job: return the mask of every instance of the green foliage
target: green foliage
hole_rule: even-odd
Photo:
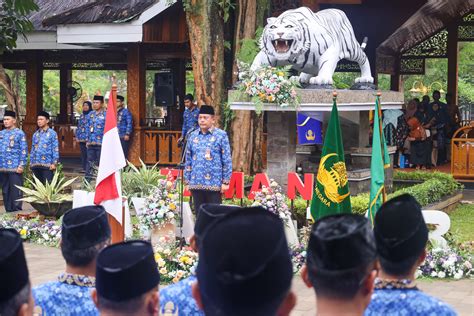
[[[388,200],[405,193],[411,194],[423,206],[438,202],[444,197],[452,194],[461,189],[462,189],[462,185],[457,182],[451,175],[438,172],[409,172],[411,173],[396,171],[394,174],[394,179],[407,180],[413,180],[424,181],[423,183],[400,189],[387,196]],[[368,193],[364,193],[351,198],[352,212],[358,214],[365,215],[370,198]]]
[[[128,162],[128,166],[122,173],[122,185],[123,195],[129,198],[134,197],[145,197],[151,194],[152,190],[156,187],[158,180],[166,178],[165,176],[161,175],[159,170],[156,164],[148,168],[145,163],[140,159],[141,167],[139,168],[135,167],[132,163]]]
[[[472,254],[474,254],[474,231],[472,228],[472,224],[474,221],[474,204],[460,204],[455,210],[450,213],[451,225],[450,231],[456,236],[456,242],[461,243],[461,247],[466,249]]]
[[[53,115],[57,115],[59,113],[60,103],[59,71],[55,70],[43,70],[43,99],[44,109],[49,112]]]
[[[260,49],[259,46],[259,41],[261,36],[263,32],[263,27],[259,27],[256,31],[255,34],[255,38],[251,39],[246,38],[241,40],[241,45],[239,50],[237,54],[237,59],[245,63],[250,64],[251,64],[258,53]]]
[[[229,131],[231,127],[231,124],[235,116],[235,112],[231,110],[231,109],[228,103],[224,103],[222,108],[223,118],[223,126],[224,130]]]
[[[66,189],[78,178],[74,178],[67,180],[64,176],[60,176],[60,173],[56,171],[50,184],[48,181],[44,184],[40,181],[33,175],[32,179],[27,179],[27,182],[30,184],[31,188],[24,186],[16,186],[26,195],[19,200],[31,203],[41,203],[45,204],[66,202],[67,201],[72,201],[72,195],[63,193],[67,190]]]
[[[33,29],[33,26],[27,16],[32,12],[38,10],[38,7],[34,1],[35,0],[4,0],[0,2],[0,55],[4,53],[6,50],[10,50],[16,47],[16,42],[19,35],[25,37],[25,33]]]

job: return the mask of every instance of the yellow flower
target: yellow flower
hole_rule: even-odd
[[[278,76],[284,76],[284,73],[282,72],[278,72]]]
[[[176,278],[173,278],[172,282],[175,283],[179,282],[179,278],[175,277]]]
[[[169,193],[168,196],[168,198],[172,199],[174,197],[172,193]]]
[[[162,258],[160,254],[159,253],[155,253],[155,261],[157,261],[157,262]]]
[[[184,272],[181,270],[179,270],[178,272],[177,270],[176,277],[180,279],[181,278],[184,276]]]
[[[187,256],[182,256],[179,260],[181,261],[179,262],[186,263],[191,259]]]
[[[22,236],[26,236],[27,232],[27,230],[26,229],[22,229],[20,232],[21,237]]]
[[[163,275],[167,273],[167,271],[166,267],[162,267],[159,271],[159,273]]]
[[[271,95],[267,97],[267,100],[271,102],[275,101],[274,100],[274,97]]]
[[[172,202],[169,206],[169,209],[173,211],[176,209],[176,205],[173,203]]]

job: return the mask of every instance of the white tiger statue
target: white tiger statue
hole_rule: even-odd
[[[334,82],[332,78],[338,62],[342,59],[357,62],[361,69],[361,76],[356,79],[356,83],[373,83],[374,79],[371,74],[370,64],[364,50],[365,43],[361,46],[356,40],[351,23],[343,11],[336,9],[328,9],[319,11],[315,13],[307,7],[300,8],[286,11],[276,18],[274,17],[268,18],[260,42],[260,51],[252,63],[251,70],[255,70],[262,66],[281,66],[292,65],[292,68],[301,72],[299,76],[291,79],[298,79],[301,84],[307,83],[317,85],[330,85]]]

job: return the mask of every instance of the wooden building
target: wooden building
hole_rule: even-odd
[[[180,152],[176,140],[180,136],[182,112],[185,108],[182,104],[185,88],[185,73],[191,58],[185,15],[181,2],[160,0],[116,0],[112,1],[62,0],[37,0],[40,10],[30,16],[36,30],[27,35],[28,41],[19,40],[17,49],[0,57],[0,61],[6,68],[26,70],[27,92],[27,112],[22,127],[29,136],[36,128],[35,115],[43,106],[42,78],[44,69],[56,69],[60,70],[61,94],[60,112],[55,127],[60,137],[61,156],[78,155],[79,149],[74,140],[71,116],[72,107],[68,107],[67,86],[73,69],[103,69],[127,71],[127,100],[134,119],[134,133],[129,159],[136,164],[140,156],[146,163],[175,164],[179,161]],[[391,89],[400,91],[400,76],[404,74],[423,74],[425,58],[448,58],[448,91],[457,96],[457,42],[474,40],[474,0],[403,0],[391,1],[369,0],[273,0],[271,4],[271,10],[274,16],[287,9],[305,5],[313,9],[338,8],[344,10],[352,23],[358,39],[368,36],[369,41],[366,51],[372,66],[373,72],[391,74]],[[145,98],[145,70],[172,73],[174,78],[173,101],[169,106],[166,127],[154,128],[147,125]],[[338,71],[359,71],[358,67],[349,63],[340,63]]]

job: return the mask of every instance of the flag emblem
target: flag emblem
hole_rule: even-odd
[[[325,156],[321,159],[319,171],[317,175],[317,180],[324,188],[324,192],[327,198],[332,202],[338,204],[340,203],[350,195],[349,191],[345,194],[340,194],[339,190],[347,185],[348,181],[345,163],[340,161],[336,161],[330,168],[331,169],[326,169],[327,163],[326,163],[329,158],[333,157],[337,158],[337,154],[332,153]]]

